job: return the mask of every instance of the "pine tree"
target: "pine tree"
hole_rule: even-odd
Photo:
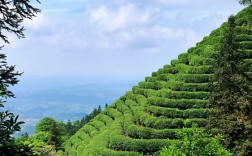
[[[239,3],[243,5],[251,5],[252,4],[252,0],[240,0]]]
[[[235,40],[236,36],[235,27],[235,20],[234,16],[230,16],[228,21],[228,25],[225,31],[224,36],[221,42],[220,49],[219,53],[215,55],[216,62],[214,66],[215,70],[215,78],[214,89],[211,96],[210,101],[211,105],[216,111],[210,119],[211,126],[219,129],[221,133],[225,138],[224,143],[226,147],[230,149],[235,155],[244,156],[252,155],[252,88],[252,81],[250,77],[246,75],[246,71],[248,71],[248,67],[242,58],[240,47],[239,43]]]

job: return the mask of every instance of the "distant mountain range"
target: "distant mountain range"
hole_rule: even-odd
[[[28,134],[33,134],[34,128],[37,122],[43,118],[47,116],[53,117],[54,119],[62,121],[67,121],[69,118],[71,121],[75,120],[80,119],[89,113],[100,105],[103,109],[106,103],[110,104],[121,96],[127,91],[131,89],[133,83],[127,82],[129,83],[124,82],[113,84],[114,83],[102,84],[94,83],[90,84],[80,85],[76,85],[65,87],[51,88],[36,90],[37,89],[29,90],[19,87],[19,89],[14,90],[17,98],[9,99],[4,107],[17,115],[20,115],[20,120],[27,122],[23,126],[21,132],[16,135],[19,135],[28,132]]]

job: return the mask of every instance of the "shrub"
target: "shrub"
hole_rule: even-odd
[[[220,144],[221,138],[222,137],[218,135],[214,137],[213,138],[210,134],[204,133],[203,129],[199,129],[194,126],[191,130],[189,129],[183,129],[182,131],[178,131],[177,136],[181,139],[180,141],[169,146],[168,144],[167,148],[163,148],[160,153],[160,156],[207,156],[205,155],[212,156],[231,156],[233,155]]]
[[[151,97],[147,99],[149,105],[154,105],[163,107],[176,108],[183,110],[185,109],[194,108],[205,108],[209,102],[208,100],[194,99],[170,99],[159,97]]]

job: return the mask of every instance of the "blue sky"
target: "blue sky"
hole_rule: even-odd
[[[9,64],[15,64],[18,70],[24,72],[23,77],[37,79],[45,77],[56,78],[72,77],[85,78],[90,81],[99,81],[133,79],[137,78],[143,80],[145,76],[151,75],[151,72],[156,70],[176,58],[178,54],[185,52],[189,48],[193,46],[214,29],[218,28],[231,14],[235,14],[243,8],[236,0],[181,0],[177,1],[173,0],[146,0],[144,1],[128,0],[46,0],[41,0],[41,4],[34,4],[43,11],[32,21],[24,21],[26,39],[18,39],[14,36],[10,36],[11,43],[2,50],[7,54]]]

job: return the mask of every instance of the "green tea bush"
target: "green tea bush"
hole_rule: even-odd
[[[175,74],[179,72],[177,68],[175,67],[171,67],[167,68],[163,68],[158,70],[156,74],[156,76],[160,75],[161,74],[166,74],[170,73],[171,74]]]
[[[138,85],[140,88],[147,89],[152,89],[157,90],[161,88],[160,84],[156,82],[146,82],[142,81],[144,82],[139,82]]]
[[[195,54],[196,55],[189,55],[188,58],[190,67],[191,66],[196,66],[203,65],[204,59],[206,59],[200,56]]]
[[[170,64],[173,66],[175,66],[180,63],[180,60],[176,59],[172,60]]]
[[[130,151],[141,152],[144,154],[150,154],[155,152],[159,150],[163,147],[164,147],[168,144],[169,145],[174,143],[178,141],[176,140],[170,140],[166,139],[162,140],[158,139],[134,139],[120,135],[116,136],[111,136],[110,139],[110,143],[109,148],[112,149],[122,151]]]
[[[168,108],[153,106],[148,106],[147,109],[148,112],[156,116],[164,116],[168,118],[178,118],[183,117],[183,111],[176,108]]]
[[[146,77],[145,80],[147,82],[155,82],[157,80],[156,77]]]
[[[177,74],[175,79],[178,81],[184,81],[186,83],[206,83],[211,82],[213,78],[213,74]]]
[[[151,76],[154,77],[155,77],[159,74],[156,72],[152,72]],[[148,80],[147,82],[149,82]],[[152,81],[151,80],[151,82],[152,82]]]
[[[205,66],[188,66],[187,73],[192,74],[210,74],[214,73],[214,70],[212,66],[208,65],[203,65]]]
[[[183,118],[207,118],[213,110],[209,109],[187,109],[183,111]]]
[[[106,125],[112,122],[113,120],[108,116],[102,113],[101,113],[97,116],[97,120],[100,120],[101,121]]]
[[[252,50],[246,49],[244,50],[243,50],[241,54],[243,57],[244,58],[252,58]]]
[[[139,88],[138,86],[134,86],[136,87],[132,87],[134,88],[132,89],[134,94],[138,94],[142,95],[146,97],[152,97],[155,96],[153,97],[160,95],[158,94],[160,93],[155,90],[151,89],[147,89]]]
[[[131,126],[131,133],[127,133],[129,134],[129,137],[137,139],[177,139],[176,132],[177,131],[181,130],[179,129],[165,129],[159,130],[147,127],[143,127]]]
[[[77,156],[77,151],[73,149],[71,149],[68,154],[68,156]]]
[[[100,131],[101,128],[105,126],[105,124],[101,121],[100,121],[95,118],[95,119],[92,120],[88,123],[91,125],[98,131]]]
[[[195,92],[202,91],[210,91],[210,88],[209,83],[185,83],[178,81],[176,82],[170,82],[169,84],[169,88],[175,91],[191,91]]]
[[[236,26],[235,29],[236,33],[240,34],[244,34],[251,35],[252,31],[250,28],[248,28],[241,26]]]
[[[183,123],[183,119],[181,118],[177,118],[171,119],[163,117],[158,117],[160,118],[157,118],[155,123],[154,124],[152,128],[159,129],[168,129],[166,128],[173,129],[182,128],[184,126]]]
[[[135,106],[139,106],[139,104],[137,102],[130,99],[127,99],[125,102],[126,105],[130,108]]]
[[[169,74],[161,74],[156,77],[156,80],[167,81],[168,81],[175,75],[171,74],[167,73]]]
[[[240,42],[240,46],[245,49],[252,49],[252,41],[242,41],[244,42]]]
[[[203,129],[199,129],[194,126],[192,129],[184,129],[180,131],[178,131],[177,136],[181,140],[171,145],[171,144],[166,146],[168,147],[162,149],[160,153],[160,156],[231,156],[233,155],[220,144],[222,138],[218,135],[214,137],[209,134],[205,133]]]
[[[190,119],[185,119],[184,122],[184,127],[188,127],[187,128],[191,127],[196,124],[197,125],[200,127],[204,127],[208,124],[208,120],[207,119],[199,118],[192,118]]]
[[[192,47],[188,49],[188,53],[193,53],[195,51],[196,47]]]
[[[117,100],[113,103],[115,103],[116,107],[117,110],[123,114],[130,113],[131,113],[131,111],[129,107],[124,103],[125,102],[121,100]]]
[[[237,42],[248,41],[252,41],[252,36],[250,35],[244,34],[240,34],[242,35],[237,35],[235,39],[236,39]]]
[[[87,133],[89,133],[95,130],[96,130],[92,125],[88,124],[86,124],[83,128],[83,130]]]
[[[121,113],[115,109],[113,108],[107,108],[106,111],[108,116],[112,118],[114,121],[115,119],[116,118],[122,116],[122,113]]]
[[[208,100],[194,99],[170,99],[158,97],[152,97],[147,99],[149,105],[154,105],[163,107],[176,108],[183,110],[185,109],[194,108],[205,108],[208,103],[209,103]]]
[[[197,92],[181,91],[172,91],[168,93],[167,93],[163,96],[161,97],[164,97],[174,99],[208,99],[210,95],[210,93],[208,92]]]

